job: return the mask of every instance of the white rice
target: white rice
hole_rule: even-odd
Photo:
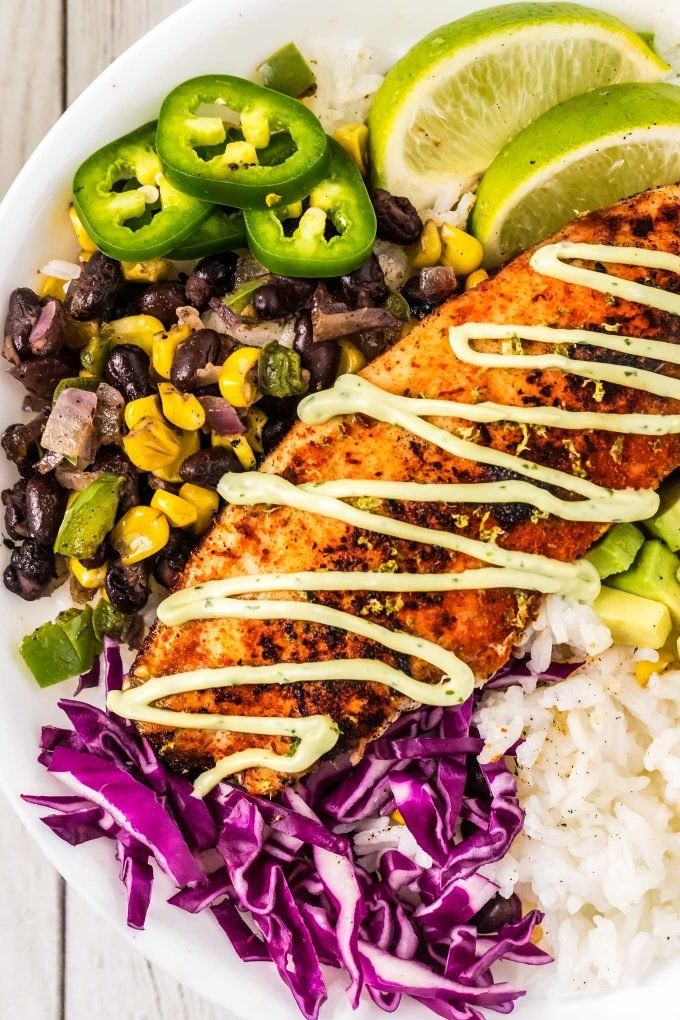
[[[614,646],[591,659],[568,680],[531,690],[518,686],[486,695],[476,719],[487,744],[483,758],[497,758],[523,735],[525,739],[517,752],[518,793],[526,813],[525,827],[504,859],[484,872],[499,884],[504,895],[517,891],[526,907],[538,906],[545,911],[544,944],[556,957],[556,965],[533,977],[532,987],[563,995],[598,992],[639,982],[654,960],[680,952],[680,669],[653,676],[645,689],[634,678],[635,661],[641,656],[628,647]],[[534,628],[536,642],[544,631]]]
[[[375,55],[357,39],[342,43],[337,40],[314,40],[305,50],[305,54],[313,68],[317,81],[316,93],[303,101],[319,119],[328,133],[332,133],[345,123],[361,124],[365,122],[373,95],[382,83],[384,75],[379,73]]]

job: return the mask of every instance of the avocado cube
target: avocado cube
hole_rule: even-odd
[[[642,533],[635,525],[628,523],[615,525],[600,541],[589,550],[585,557],[596,569],[601,579],[627,570],[632,564],[639,550],[645,541]]]
[[[654,537],[664,542],[672,552],[680,552],[680,478],[662,487],[660,494],[660,506],[653,518],[642,523],[645,529]]]
[[[678,557],[666,547],[662,541],[649,540],[644,543],[633,564],[627,571],[608,578],[608,586],[643,598],[651,599],[664,604],[669,610],[673,624],[680,627],[680,584],[677,578],[677,574],[680,564]]]
[[[663,603],[607,587],[603,587],[594,604],[594,608],[603,623],[610,629],[613,641],[617,643],[657,649],[664,645],[671,631],[672,625],[669,610]]]

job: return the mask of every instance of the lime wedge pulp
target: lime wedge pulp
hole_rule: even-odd
[[[376,95],[369,116],[372,166],[375,183],[399,195],[407,195],[420,207],[432,206],[441,195],[456,195],[484,172],[504,144],[550,107],[596,87],[620,82],[661,80],[670,69],[633,30],[613,16],[572,3],[519,2],[490,8],[467,16],[437,30],[416,44],[391,70]]]
[[[680,182],[680,88],[669,83],[649,84],[622,84],[590,91],[549,110],[504,147],[481,180],[470,228],[484,245],[486,264],[492,267],[539,242],[582,213],[598,209],[652,187]]]

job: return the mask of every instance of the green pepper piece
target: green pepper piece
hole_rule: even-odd
[[[80,355],[81,364],[83,371],[88,373],[88,376],[99,378],[103,376],[104,370],[110,347],[110,338],[104,330],[98,330],[81,350]]]
[[[127,621],[128,617],[118,609],[111,604],[107,599],[102,598],[95,606],[93,612],[93,627],[96,638],[101,639],[106,635],[120,640],[123,629]]]
[[[403,295],[395,291],[391,291],[384,303],[383,307],[392,313],[398,319],[402,322],[408,321],[410,317],[410,307]]]
[[[275,341],[269,343],[263,348],[258,364],[258,385],[262,393],[277,397],[286,397],[306,393],[307,385],[302,376],[300,358],[298,354]]]
[[[107,534],[113,528],[123,479],[119,476],[112,473],[105,472],[98,476],[83,490],[79,493],[64,515],[54,546],[55,552],[65,556],[86,559],[92,557]]]
[[[184,261],[199,259],[211,254],[229,251],[246,246],[245,226],[242,211],[216,207],[214,212],[185,240],[176,247],[169,257],[175,260]]]
[[[100,249],[113,258],[136,262],[164,256],[191,234],[212,211],[212,207],[178,191],[161,173],[161,166],[155,147],[156,122],[152,122],[103,147],[88,158],[77,170],[73,186],[75,208],[88,233]],[[158,188],[160,207],[154,212],[154,203],[148,203],[136,183]]]
[[[323,175],[328,157],[327,139],[322,127],[315,115],[294,99],[233,76],[208,75],[192,79],[176,87],[165,99],[159,116],[156,144],[166,177],[177,189],[201,199],[238,208],[267,207],[267,196],[276,195],[281,200],[292,201],[304,196]],[[201,116],[198,111],[203,104],[222,105],[248,119],[252,127],[253,119],[262,125],[263,146],[258,146],[258,163],[227,162],[223,152],[205,160],[200,153],[214,145],[228,144],[227,129],[221,117]],[[292,140],[295,150],[279,163],[266,163],[269,135],[285,131]]]
[[[336,141],[329,139],[331,162],[325,178],[315,187],[310,197],[311,208],[304,213],[297,227],[289,237],[274,210],[246,210],[245,217],[249,246],[254,256],[269,270],[278,274],[301,277],[337,277],[360,267],[372,252],[377,230],[374,209],[362,178],[353,160]],[[332,238],[325,239],[328,218],[337,232]]]
[[[101,650],[101,644],[93,630],[93,616],[91,607],[87,606],[81,610],[73,608],[59,614],[54,621],[43,624],[22,640],[19,651],[39,685],[43,688],[88,671]]]
[[[60,380],[55,389],[53,396],[52,404],[54,405],[60,395],[65,389],[76,388],[92,392],[96,392],[102,381],[100,377],[84,376],[78,376],[76,377],[71,377]]]
[[[316,79],[314,73],[295,43],[291,42],[277,51],[258,66],[257,71],[264,86],[296,98],[311,94],[315,91]]]
[[[250,303],[252,298],[256,291],[270,282],[271,276],[267,274],[252,279],[245,282],[230,294],[222,298],[222,302],[238,314],[241,314]]]

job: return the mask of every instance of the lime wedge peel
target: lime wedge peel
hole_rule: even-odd
[[[650,188],[680,181],[680,88],[670,84],[622,84],[591,91],[550,109],[506,145],[481,179],[470,227],[485,247],[485,264],[491,268],[539,242],[582,213],[603,207]]]
[[[397,194],[406,194],[421,208],[436,206],[442,194],[455,197],[481,175],[506,142],[550,107],[599,86],[632,81],[659,82],[670,69],[633,30],[611,15],[571,3],[522,3],[508,4],[469,15],[434,32],[417,44],[392,68],[375,97],[369,116],[372,164],[375,183]]]

